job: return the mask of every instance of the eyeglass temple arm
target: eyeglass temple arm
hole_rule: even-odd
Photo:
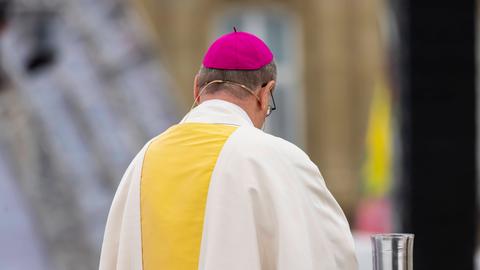
[[[270,91],[271,99],[272,97],[273,107],[271,108],[272,112],[274,110],[276,110],[276,106],[274,98],[272,91]]]

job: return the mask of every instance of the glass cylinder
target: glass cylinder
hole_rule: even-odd
[[[373,270],[413,270],[413,250],[414,234],[377,234],[371,236],[373,261]]]

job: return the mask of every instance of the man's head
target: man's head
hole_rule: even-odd
[[[194,96],[195,100],[200,102],[210,99],[222,99],[238,105],[244,109],[247,113],[256,127],[262,126],[270,109],[269,103],[270,97],[274,92],[277,71],[275,63],[273,59],[273,55],[265,43],[255,36],[248,33],[235,31],[235,32],[222,36],[213,43],[208,50],[204,58],[203,63],[198,73],[195,77],[194,86]]]

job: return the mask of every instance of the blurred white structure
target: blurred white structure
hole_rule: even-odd
[[[150,46],[148,34],[144,32],[141,21],[127,4],[121,1],[64,0],[56,2],[50,37],[55,50],[54,63],[32,72],[25,69],[25,59],[31,49],[28,12],[23,12],[13,18],[2,38],[1,63],[10,81],[9,87],[3,86],[0,92],[0,207],[3,213],[0,225],[0,259],[2,269],[96,269],[104,227],[114,190],[132,157],[148,139],[161,132],[177,120],[179,116],[171,83],[159,59]]]

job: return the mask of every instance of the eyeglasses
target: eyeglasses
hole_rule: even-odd
[[[268,106],[266,116],[268,117],[272,112],[276,110],[276,106],[272,91],[270,91],[271,98],[272,100],[273,106],[269,105]],[[263,85],[262,87],[264,87]]]
[[[254,96],[259,102],[261,102],[260,99],[254,91],[248,87],[242,84],[234,82],[222,80],[215,80],[211,81],[201,88],[200,93],[202,93],[204,89],[205,89],[210,85],[216,83],[224,83],[229,84],[236,85],[244,89]],[[272,97],[273,106],[269,105],[268,106],[266,116],[268,117],[271,113],[272,111],[276,110],[276,105],[274,100],[272,91],[270,91],[271,99]],[[264,87],[268,84],[266,83],[261,86]]]

